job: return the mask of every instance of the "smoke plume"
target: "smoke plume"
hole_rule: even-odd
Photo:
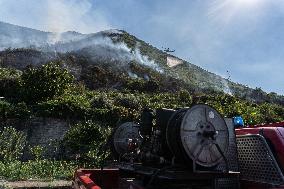
[[[104,19],[103,13],[98,10],[94,9],[94,8],[90,0],[49,0],[47,2],[47,14],[45,22],[47,30],[55,33],[55,35],[51,36],[51,42],[57,42],[61,40],[61,33],[68,31],[76,31],[84,33],[92,33],[111,28],[110,24]]]

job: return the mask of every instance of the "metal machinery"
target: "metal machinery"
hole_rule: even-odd
[[[167,188],[170,186],[175,188],[190,187],[218,188],[228,186],[238,188],[238,169],[237,162],[228,161],[228,154],[232,153],[236,156],[236,144],[234,140],[230,140],[230,135],[234,137],[233,126],[229,127],[221,115],[214,109],[207,105],[196,105],[190,108],[184,108],[176,110],[168,109],[158,109],[154,112],[148,109],[144,110],[141,115],[141,120],[140,125],[129,121],[118,126],[113,135],[113,151],[120,163],[119,166],[120,171],[126,173],[133,175],[139,175],[139,181],[143,181],[142,186],[152,187]],[[229,178],[233,178],[237,182],[223,182]],[[236,165],[234,170],[230,169],[234,163]],[[234,153],[231,146],[235,146]]]
[[[115,129],[112,138],[112,147],[114,154],[118,160],[114,169],[80,169],[75,172],[74,183],[74,189],[84,188],[93,189],[119,189],[174,188],[203,189],[207,188],[232,189],[236,188],[247,189],[284,189],[284,178],[283,174],[284,166],[284,122],[271,124],[250,126],[246,128],[242,127],[243,123],[241,119],[222,118],[216,110],[206,105],[196,105],[190,108],[183,108],[174,110],[168,109],[158,109],[154,111],[146,109],[141,113],[141,123],[126,122],[120,125]],[[240,127],[235,130],[235,126]]]
[[[242,128],[236,129],[238,150],[238,154],[242,183],[241,181],[242,188],[257,189],[272,189],[276,188],[280,189],[284,189],[284,178],[283,174],[284,168],[284,122],[279,122],[281,123],[266,124],[250,126],[246,128]]]

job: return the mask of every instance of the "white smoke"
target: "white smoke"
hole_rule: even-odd
[[[133,56],[132,55],[133,60],[134,60],[148,67],[150,67],[160,73],[164,73],[163,69],[160,68],[154,61],[149,59],[149,57],[145,56],[142,55],[139,49],[139,47],[136,47],[133,53],[132,52]]]
[[[150,68],[160,73],[164,73],[163,69],[153,60],[152,60],[147,56],[141,54],[139,47],[137,44],[134,50],[129,48],[128,47],[124,42],[120,42],[114,43],[110,37],[102,37],[99,32],[96,36],[93,36],[89,39],[80,44],[72,45],[72,47],[76,47],[78,49],[82,49],[85,47],[91,47],[91,49],[93,49],[91,53],[95,56],[96,56],[96,59],[100,58],[101,59],[110,59],[111,61],[118,62],[129,63],[133,61]],[[121,32],[117,30],[109,30],[102,32],[109,34],[110,32],[114,32],[116,34],[121,34]]]
[[[94,56],[97,56],[97,58],[105,59],[107,58],[113,61],[123,61],[127,62],[134,61],[151,68],[161,73],[165,72],[153,61],[149,59],[149,57],[142,55],[139,49],[139,43],[134,50],[128,48],[126,44],[122,42],[118,43],[114,43],[110,37],[104,37],[100,34],[115,34],[119,35],[123,33],[119,30],[113,29],[109,29],[92,35],[84,36],[86,40],[80,40],[83,38],[78,38],[77,42],[73,43],[65,43],[62,32],[69,28],[72,23],[69,19],[65,20],[67,17],[72,15],[79,18],[83,16],[84,12],[88,11],[91,7],[91,4],[89,0],[80,1],[79,5],[76,4],[76,11],[71,5],[73,4],[65,4],[60,1],[56,4],[51,4],[50,9],[49,7],[50,15],[47,17],[51,20],[48,23],[49,29],[56,32],[52,37],[51,43],[54,43],[55,51],[65,52],[76,51],[90,46],[93,50]],[[59,17],[59,21],[55,21],[59,13],[63,17]],[[65,24],[58,26],[57,22],[61,22]],[[66,11],[60,12],[62,8]],[[75,3],[76,1],[70,1]],[[85,25],[84,21],[82,24]],[[87,26],[90,27],[90,25]]]
[[[228,81],[224,79],[222,79],[223,88],[223,92],[227,94],[232,95],[232,92],[228,84]]]
[[[130,71],[128,71],[128,75],[132,78],[138,78],[138,75]]]
[[[76,51],[82,54],[91,58],[93,62],[107,62],[113,64],[113,66],[120,66],[125,68],[131,62],[135,62],[150,68],[160,73],[164,73],[163,69],[153,60],[151,60],[148,56],[142,55],[139,49],[139,44],[134,49],[130,49],[124,42],[115,42],[109,37],[104,34],[110,34],[110,32],[114,32],[114,34],[123,34],[118,30],[109,30],[101,32],[95,34],[87,35],[81,40],[64,43],[57,43],[47,49],[50,50],[54,50],[57,52],[64,52],[62,53]]]
[[[50,42],[53,43],[57,42],[61,40],[61,33],[68,31],[76,31],[84,33],[92,33],[111,28],[110,25],[103,15],[103,13],[98,10],[94,9],[92,6],[91,0],[47,0],[47,14],[45,22],[46,26],[46,30],[53,32],[55,34],[50,36]]]

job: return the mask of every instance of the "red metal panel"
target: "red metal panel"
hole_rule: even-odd
[[[119,178],[119,170],[117,169],[78,169],[75,173],[74,177],[73,188],[74,189],[123,189],[127,188],[136,189],[143,189],[145,188],[136,183],[123,178]],[[96,183],[99,182],[100,184]]]
[[[281,168],[284,169],[284,128],[280,127],[257,127],[253,128],[248,128],[236,129],[236,135],[255,134],[262,134],[266,139],[272,146],[272,150],[274,153],[275,157],[280,165]]]
[[[250,125],[249,127],[253,128],[258,127],[284,127],[284,121],[280,122],[273,123],[265,124]]]
[[[80,183],[75,184],[76,188],[76,189],[80,189],[84,188],[89,189],[102,189],[100,188],[107,189],[113,189],[118,188],[119,173],[119,169],[102,169],[104,170],[98,169],[78,169],[75,173],[75,182],[79,179]],[[100,186],[97,184],[100,183]]]
[[[284,167],[284,130],[283,125],[284,127],[284,122],[278,122],[280,123],[263,124],[247,127],[249,128],[244,128],[236,129],[236,135],[257,134],[262,134],[271,146],[273,153],[283,171]],[[247,182],[242,181],[241,186],[242,189],[276,189],[275,187],[257,183]],[[284,189],[284,186],[278,186],[277,189]]]

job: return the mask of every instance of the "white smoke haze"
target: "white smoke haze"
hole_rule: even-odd
[[[80,40],[82,36],[79,33],[75,34],[71,34],[65,31],[75,31],[83,33],[93,33],[111,28],[111,26],[101,11],[92,6],[92,0],[19,0],[15,1],[7,0],[0,0],[0,22],[2,21],[20,26],[24,26],[29,28],[38,29],[42,31],[49,31],[49,33],[42,33],[38,35],[30,35],[36,32],[26,32],[22,33],[21,29],[15,28],[9,28],[10,33],[4,33],[4,37],[0,35],[0,49],[5,49],[10,43],[12,48],[17,48],[33,46],[38,47],[45,45],[54,44],[58,42],[64,42]],[[0,31],[6,28],[0,28]]]
[[[128,75],[132,78],[136,78],[134,79],[138,78],[138,75],[130,71],[128,71]]]
[[[117,29],[110,29],[108,30],[107,30],[102,31],[106,34],[123,34],[123,32]]]
[[[150,60],[149,56],[142,55],[139,48],[139,44],[137,44],[134,50],[131,49],[127,47],[127,46],[124,42],[114,43],[110,37],[102,37],[102,36],[98,34],[97,37],[93,36],[91,40],[85,41],[82,45],[86,47],[90,46],[93,51],[91,53],[96,56],[95,58],[105,59],[107,58],[113,61],[127,63],[129,63],[133,61],[150,68],[160,73],[164,73],[164,71],[154,60]],[[122,34],[119,30],[115,30],[111,30],[103,31],[103,33],[107,33],[108,34],[112,33],[117,34]],[[76,45],[76,48],[78,48],[82,49],[84,47]]]
[[[97,49],[95,53],[97,53],[98,57],[104,58],[108,57],[113,61],[124,62],[129,63],[133,61],[138,63],[147,67],[149,67],[156,71],[160,73],[164,73],[163,69],[159,67],[159,65],[155,63],[155,61],[154,60],[150,60],[149,57],[142,55],[139,48],[139,45],[136,46],[134,50],[131,49],[127,47],[127,46],[124,42],[114,43],[113,42],[109,37],[98,37],[98,38],[91,42],[90,46],[97,46],[101,49]],[[114,33],[119,33],[119,31],[115,30],[108,30],[107,33],[114,31]],[[107,51],[104,49],[108,49]]]
[[[56,33],[60,33],[68,31],[75,31],[83,33],[93,33],[104,30],[108,29],[113,28],[110,23],[106,18],[105,13],[93,6],[93,0],[0,0],[0,21],[36,29],[43,31],[48,31]],[[55,40],[60,37],[59,34],[53,39]]]
[[[126,68],[130,62],[135,62],[150,68],[160,73],[164,73],[164,71],[154,60],[150,60],[150,58],[141,54],[138,44],[134,49],[127,48],[129,47],[123,42],[118,42],[114,43],[112,39],[104,34],[115,34],[119,35],[123,33],[121,31],[112,29],[113,30],[108,30],[100,32],[93,34],[85,35],[79,40],[70,41],[70,42],[59,41],[53,45],[49,46],[46,51],[53,51],[65,53],[68,52],[76,51],[86,56],[91,58],[93,62],[106,62],[111,63],[115,66],[120,66]],[[128,74],[132,76],[132,74]]]
[[[56,49],[57,51],[62,52],[66,52],[77,51],[86,48],[91,48],[96,50],[99,54],[104,52],[104,49],[99,49],[101,48],[114,49],[123,54],[131,52],[130,51],[130,50],[125,43],[115,43],[115,45],[110,37],[108,37],[104,36],[105,32],[103,31],[104,32],[100,32],[93,34],[83,35],[82,37],[77,40],[73,40],[65,42],[66,41],[60,41],[52,46],[51,47]],[[60,34],[63,36],[64,33]],[[106,32],[109,33],[109,31]]]
[[[228,81],[224,79],[222,79],[223,88],[223,92],[230,95],[234,95],[233,94],[228,84]]]
[[[87,14],[92,11],[92,4],[90,0],[47,0],[47,7],[46,26],[47,30],[55,33],[55,35],[52,35],[50,40],[51,44],[62,40],[60,35],[64,32],[69,31],[78,31],[84,33],[92,33],[111,28],[110,26],[98,10],[95,10],[93,14]]]
[[[69,29],[74,27],[74,21],[81,20],[85,13],[91,8],[91,4],[88,0],[72,1],[72,0],[67,3],[67,1],[58,0],[56,1],[52,0],[48,0],[47,3],[47,13],[46,22],[48,31],[51,31],[57,33],[61,33],[65,31],[68,31]],[[79,21],[79,25],[81,24]]]
[[[142,55],[139,49],[139,47],[136,47],[134,51],[133,53],[132,51],[132,60],[139,62],[139,63],[148,67],[150,67],[156,71],[160,73],[164,73],[163,69],[158,66],[159,65],[155,63],[155,61],[149,59],[149,57],[145,56]]]

